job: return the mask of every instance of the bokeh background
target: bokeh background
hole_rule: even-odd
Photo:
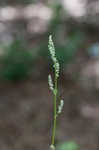
[[[53,119],[53,96],[48,88],[48,83],[47,79],[50,72],[53,74],[52,64],[48,50],[48,38],[50,34],[53,36],[53,40],[56,48],[56,54],[61,66],[59,84],[58,83],[59,88],[57,104],[59,103],[60,98],[64,99],[64,107],[63,112],[57,121],[56,145],[62,142],[75,142],[81,150],[99,150],[99,0],[26,0],[0,0],[0,150],[48,150],[51,142],[51,138]],[[77,150],[76,149],[58,149],[61,150]]]

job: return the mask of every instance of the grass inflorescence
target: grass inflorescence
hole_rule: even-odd
[[[59,105],[57,110],[57,106],[56,103],[57,99],[58,87],[58,82],[59,74],[60,66],[58,61],[56,57],[55,49],[54,44],[52,38],[51,34],[49,37],[49,42],[48,46],[52,62],[53,62],[54,74],[54,81],[53,83],[52,76],[49,74],[48,78],[49,88],[52,92],[54,96],[54,119],[53,128],[52,139],[51,143],[50,150],[55,150],[55,141],[56,127],[56,120],[58,116],[61,112],[64,104],[64,101],[62,100],[60,100],[60,105]]]

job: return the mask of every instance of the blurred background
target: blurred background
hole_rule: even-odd
[[[51,138],[53,119],[53,97],[48,88],[48,83],[47,79],[50,72],[53,74],[52,64],[48,50],[48,38],[50,34],[53,36],[53,40],[55,44],[57,57],[61,66],[59,84],[58,83],[59,88],[57,104],[61,98],[64,99],[64,107],[63,112],[57,121],[56,145],[63,142],[67,142],[67,145],[62,147],[59,144],[57,150],[99,150],[99,0],[25,0],[0,0],[0,150],[41,150],[48,149],[51,142]]]

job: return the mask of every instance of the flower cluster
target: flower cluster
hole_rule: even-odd
[[[56,65],[56,76],[59,77],[59,64],[57,60]]]
[[[64,101],[62,100],[60,100],[60,105],[58,106],[58,110],[57,114],[61,114],[64,104]]]
[[[48,47],[50,52],[51,57],[54,63],[55,61],[56,63],[55,50],[54,44],[52,40],[52,36],[50,34],[49,39],[49,43]]]
[[[51,91],[54,91],[54,85],[53,84],[51,75],[49,73],[48,79],[49,87]]]
[[[53,67],[54,65],[56,76],[59,77],[59,63],[57,59],[56,60],[55,49],[54,45],[51,34],[49,37],[49,43],[48,47],[50,52],[51,58],[54,64]]]

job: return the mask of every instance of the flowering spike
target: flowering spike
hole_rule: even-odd
[[[50,90],[53,92],[54,98],[54,122],[53,127],[52,140],[50,148],[50,150],[55,150],[55,145],[54,147],[55,143],[56,128],[56,119],[59,113],[60,114],[61,112],[63,107],[64,101],[62,100],[61,99],[60,104],[58,108],[58,112],[57,109],[57,101],[56,103],[57,99],[58,87],[57,83],[58,85],[59,70],[60,68],[59,63],[56,57],[54,44],[52,38],[51,34],[49,37],[49,42],[48,46],[51,58],[53,63],[54,71],[54,84],[53,84],[51,75],[48,76],[48,81]]]
[[[53,68],[54,67],[55,68],[56,76],[59,77],[59,63],[57,59],[56,60],[55,51],[54,43],[53,42],[51,34],[49,37],[49,43],[48,47],[50,52],[51,58],[54,64]]]
[[[49,37],[49,45],[48,46],[52,60],[54,62],[56,62],[55,51],[54,43],[53,42],[51,34]]]

